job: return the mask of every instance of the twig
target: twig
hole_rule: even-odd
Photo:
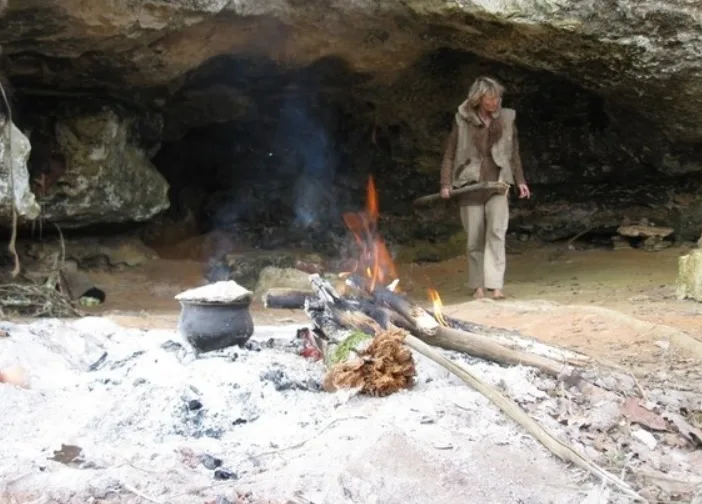
[[[627,495],[643,502],[648,502],[632,489],[626,482],[611,474],[578,453],[571,447],[554,437],[527,414],[514,402],[493,387],[485,383],[460,365],[450,360],[433,348],[410,334],[406,334],[405,343],[411,348],[450,371],[486,397],[517,423],[523,427],[555,455],[565,461],[570,462],[592,474],[599,476],[602,480],[607,481],[620,489]]]
[[[120,486],[124,489],[134,494],[143,499],[156,504],[166,504],[166,502],[147,495],[137,489],[129,484],[124,482],[120,482]]]
[[[661,472],[644,468],[637,469],[637,474],[645,478],[692,486],[702,485],[702,477],[693,475],[680,475],[676,476],[672,474],[661,473]]]
[[[60,227],[58,224],[54,223],[59,235],[61,250],[61,258],[59,266],[59,269],[63,269],[63,268],[65,264],[66,250],[65,241]]]
[[[641,396],[644,401],[648,401],[648,399],[647,395],[635,375],[631,372],[629,372],[629,374],[632,378],[641,395]]]
[[[4,310],[14,310],[21,314],[36,317],[46,316],[57,317],[74,317],[81,316],[80,311],[75,308],[66,297],[50,285],[19,284],[0,284],[0,315],[6,315]]]
[[[326,431],[332,427],[336,424],[342,421],[354,419],[367,419],[367,416],[348,416],[350,417],[338,418],[333,420],[326,425],[318,431],[312,436],[298,443],[282,448],[266,452],[261,453],[256,455],[257,457],[270,455],[292,450],[300,448],[306,444],[314,439],[318,438],[322,433]]]
[[[572,245],[575,241],[594,229],[596,227],[594,226],[589,226],[589,227],[578,233],[569,239],[567,241],[567,245]]]

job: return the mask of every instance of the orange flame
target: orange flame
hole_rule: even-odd
[[[376,187],[372,175],[367,182],[367,199],[365,211],[356,213],[344,213],[343,218],[346,225],[353,235],[360,251],[360,255],[354,273],[363,272],[370,281],[370,291],[374,290],[378,283],[385,284],[397,279],[397,272],[390,253],[378,230],[379,207]]]
[[[437,290],[433,288],[429,288],[428,291],[429,298],[432,302],[433,305],[434,317],[440,325],[446,327],[448,325],[442,313],[442,309],[443,305],[439,294]]]

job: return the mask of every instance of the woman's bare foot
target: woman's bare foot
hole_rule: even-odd
[[[495,300],[503,300],[506,298],[502,290],[498,289],[494,289],[493,292],[492,298]]]
[[[481,299],[485,297],[484,294],[484,292],[482,288],[476,288],[474,292],[473,297],[475,299]]]

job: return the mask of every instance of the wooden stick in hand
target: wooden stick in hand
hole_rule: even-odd
[[[492,190],[498,193],[505,194],[509,188],[509,184],[498,181],[496,182],[479,182],[455,189],[450,189],[450,198],[460,195],[481,190]],[[417,198],[413,203],[415,205],[421,205],[433,202],[442,198],[440,193],[434,193]]]

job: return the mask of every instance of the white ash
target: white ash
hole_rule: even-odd
[[[124,329],[105,319],[92,317],[73,322],[44,320],[28,324],[0,324],[11,336],[0,341],[0,363],[21,364],[31,373],[31,387],[28,391],[0,384],[0,403],[5,413],[0,418],[0,495],[22,496],[25,501],[42,498],[57,504],[90,502],[119,494],[120,503],[144,502],[130,488],[169,504],[204,502],[236,490],[283,502],[300,492],[315,504],[463,502],[528,502],[579,503],[595,484],[557,459],[481,395],[436,364],[416,354],[419,374],[415,388],[383,398],[356,396],[347,391],[331,394],[318,390],[324,371],[322,364],[299,357],[294,340],[297,326],[256,327],[251,349],[226,349],[189,361],[182,358],[184,343],[175,331]],[[536,386],[533,370],[523,367],[503,367],[481,362],[469,366],[472,372],[514,398],[552,432],[565,439],[563,430],[551,413],[556,402]],[[78,469],[50,459],[62,444],[80,446],[84,462]],[[217,458],[237,479],[219,481],[199,460],[205,453]]]
[[[250,302],[253,296],[252,292],[232,280],[220,281],[185,291],[175,296],[175,299],[179,301],[209,303],[229,303]]]

